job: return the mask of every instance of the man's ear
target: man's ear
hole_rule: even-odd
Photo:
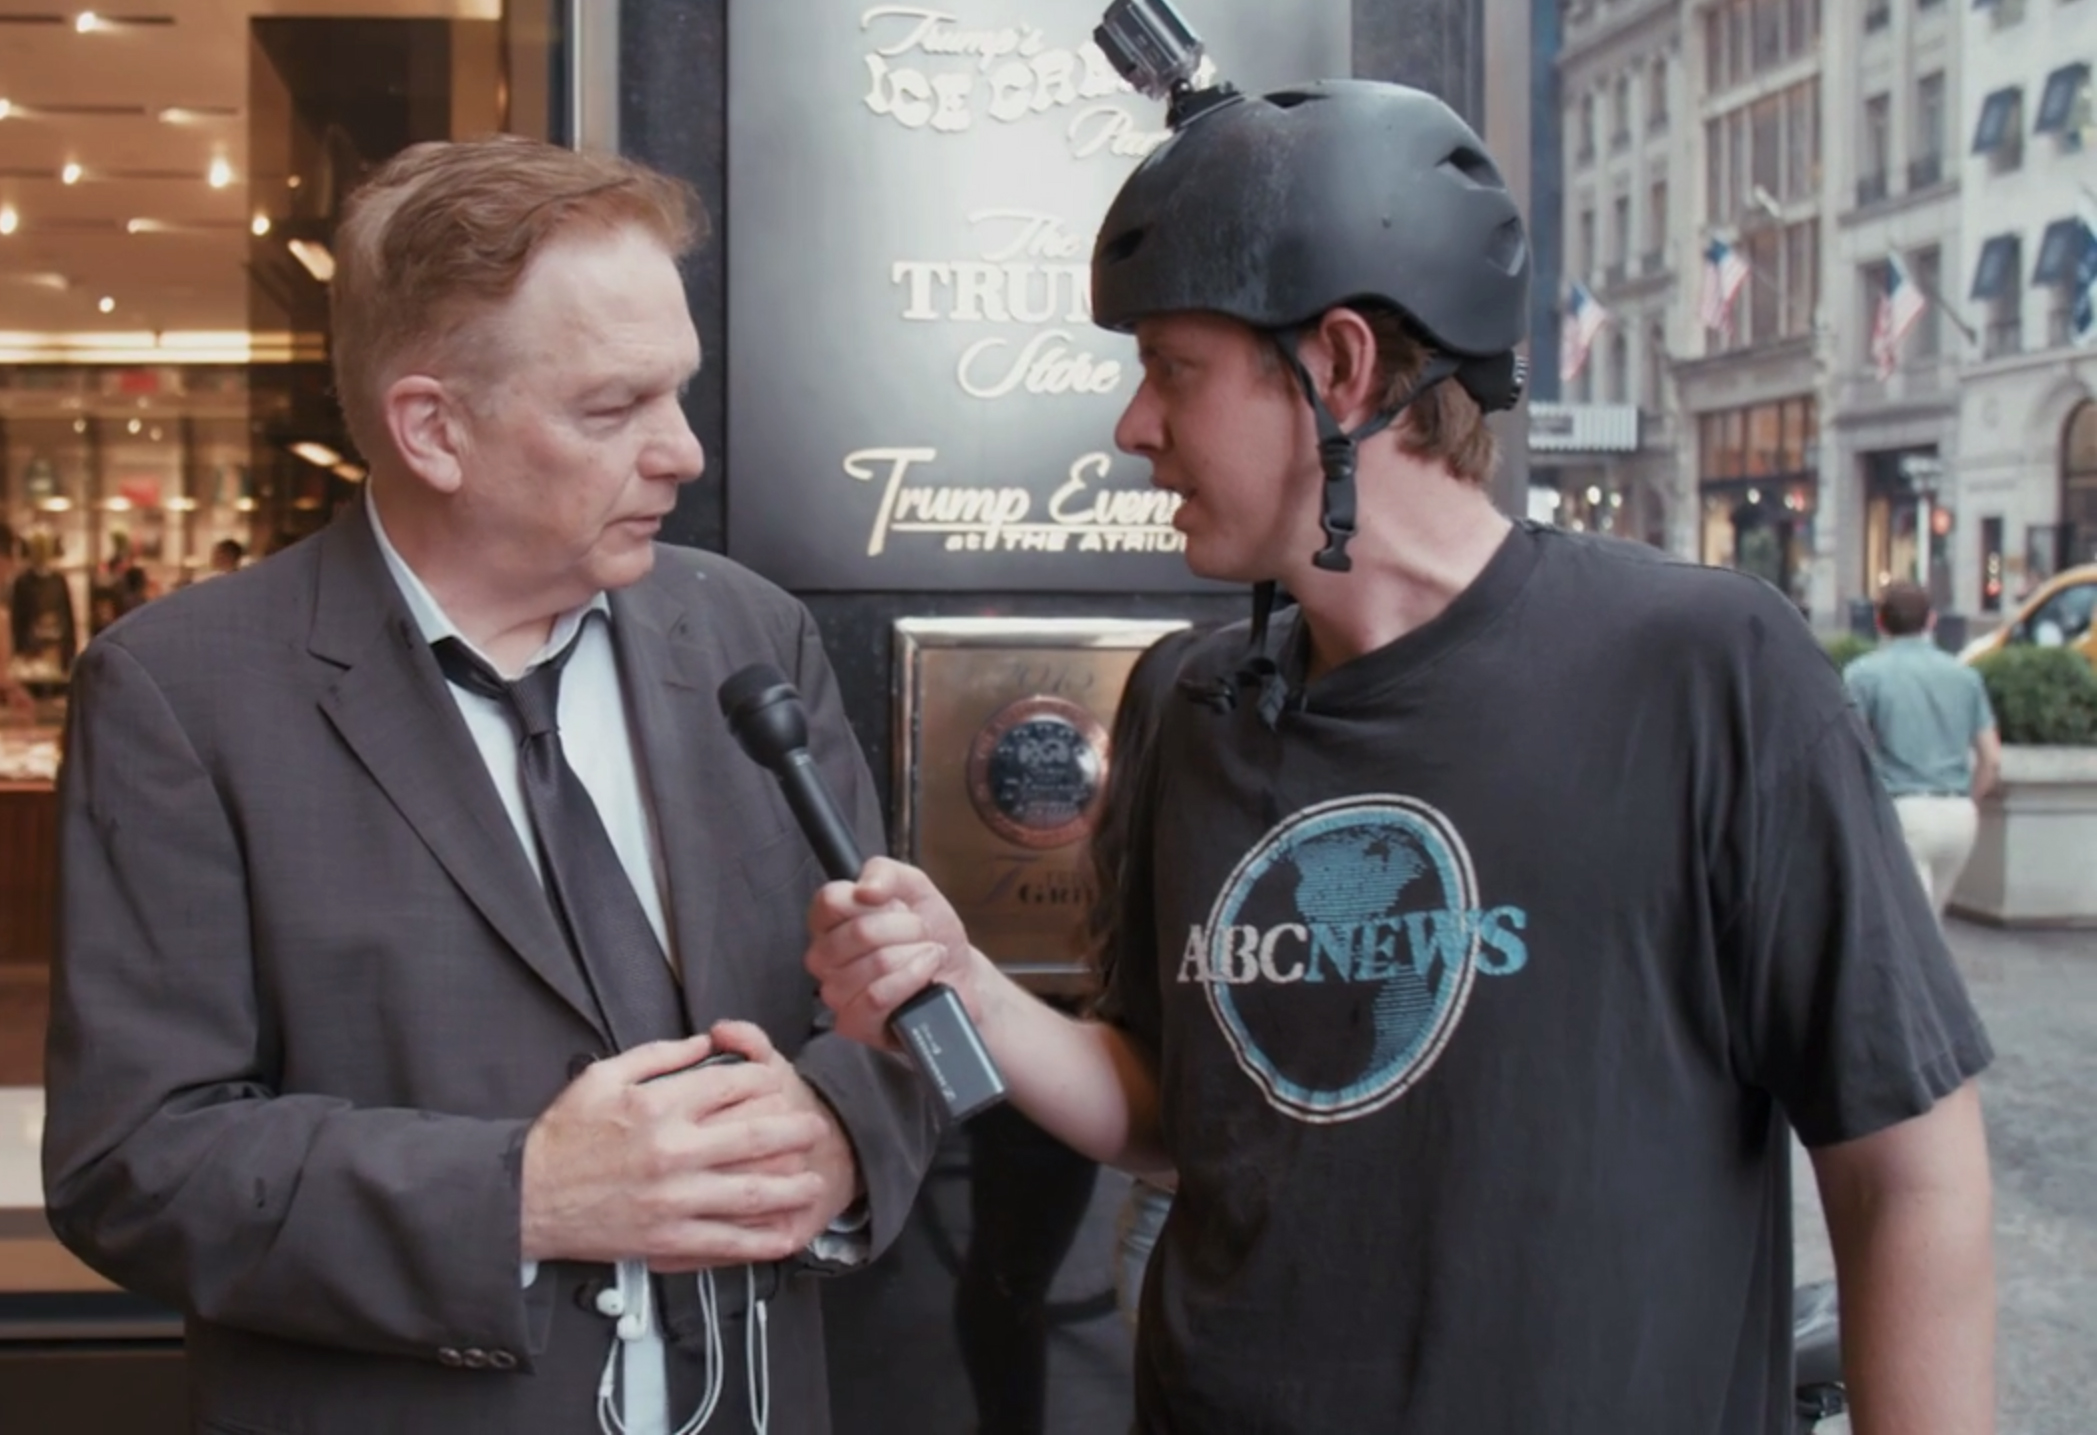
[[[390,384],[382,399],[382,417],[391,438],[408,471],[438,493],[452,493],[462,486],[464,470],[463,433],[459,418],[460,397],[436,378],[412,373]]]
[[[1373,417],[1380,407],[1384,386],[1380,373],[1378,347],[1373,329],[1358,311],[1342,306],[1327,311],[1305,338],[1302,356],[1335,419],[1344,430],[1351,430]]]

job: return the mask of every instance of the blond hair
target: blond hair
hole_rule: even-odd
[[[536,254],[557,239],[580,232],[607,235],[638,228],[680,259],[710,231],[704,209],[688,185],[625,158],[566,149],[511,134],[470,140],[416,144],[384,163],[350,198],[336,233],[336,271],[330,286],[333,367],[338,396],[352,436],[368,457],[379,450],[381,385],[401,361],[440,357],[472,322],[510,297]]]
[[[1477,401],[1454,378],[1442,381],[1408,406],[1397,426],[1400,450],[1417,458],[1441,462],[1458,480],[1478,486],[1488,485],[1498,460],[1498,444]],[[1412,331],[1401,313],[1380,307],[1362,310],[1376,338],[1386,405],[1404,398],[1434,353]]]

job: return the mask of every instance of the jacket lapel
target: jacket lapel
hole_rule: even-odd
[[[610,1042],[533,868],[439,671],[380,555],[362,503],[355,504],[323,534],[315,620],[309,646],[315,656],[344,669],[320,702],[323,712],[381,788],[484,918],[549,987]]]
[[[749,762],[733,742],[708,678],[719,671],[691,615],[704,604],[703,579],[677,562],[660,562],[650,578],[611,595],[615,642],[629,718],[636,739],[644,786],[655,819],[667,875],[669,924],[688,1018],[699,1032],[721,1016],[748,1010],[753,993],[745,990],[741,968],[721,958],[718,942],[725,875],[737,870],[738,855],[727,823],[708,811],[708,793],[720,793],[730,763]]]

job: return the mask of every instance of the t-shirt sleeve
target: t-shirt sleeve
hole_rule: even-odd
[[[1745,865],[1734,913],[1722,915],[1721,951],[1735,987],[1734,1049],[1745,1079],[1772,1093],[1808,1146],[1859,1138],[1925,1112],[1983,1068],[1993,1056],[1905,846],[1892,804],[1875,776],[1860,723],[1848,709],[1829,703],[1799,741],[1778,745],[1734,815],[1732,857]]]

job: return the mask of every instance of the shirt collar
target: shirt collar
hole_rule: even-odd
[[[363,495],[370,524],[382,557],[424,639],[433,645],[444,638],[454,638],[491,667],[497,667],[458,628],[392,543],[381,519],[375,493],[368,482]],[[610,605],[606,594],[600,591],[585,603],[558,615],[546,641],[522,669],[526,672],[562,652],[591,612],[602,612],[610,622]]]

